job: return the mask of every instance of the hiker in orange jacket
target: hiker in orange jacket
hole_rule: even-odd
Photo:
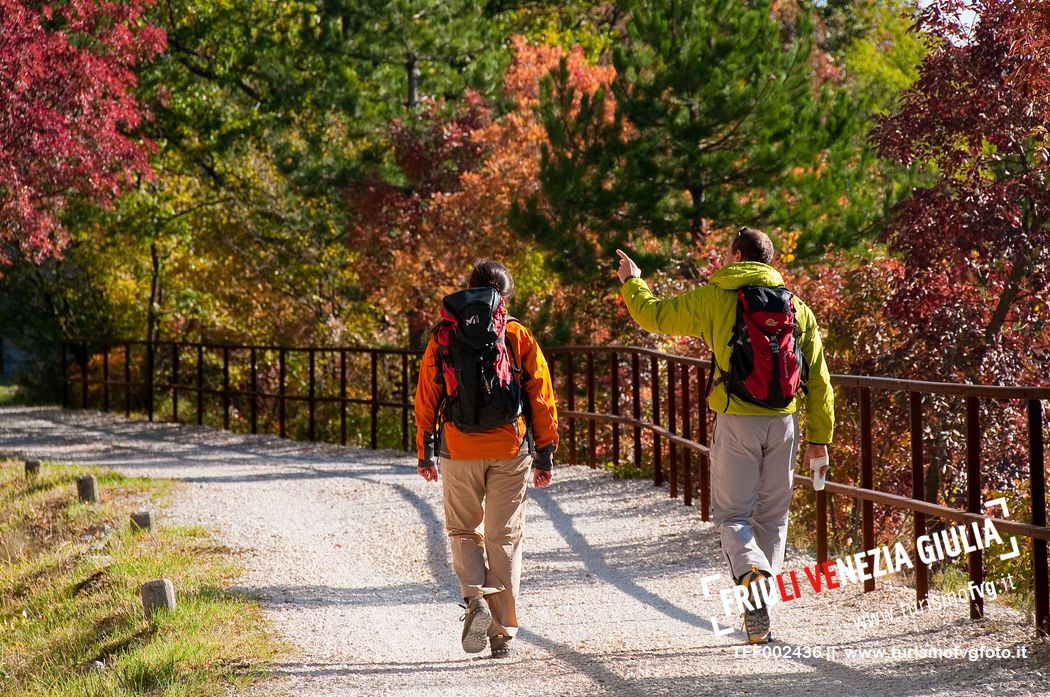
[[[513,278],[503,265],[489,260],[478,262],[471,273],[468,290],[445,297],[442,310],[444,320],[435,327],[423,356],[415,400],[419,475],[428,481],[437,481],[440,455],[447,531],[450,539],[453,563],[466,607],[461,645],[469,653],[481,652],[488,643],[493,657],[507,657],[519,625],[516,610],[520,582],[525,503],[530,472],[534,486],[546,488],[552,480],[553,454],[558,444],[557,417],[551,378],[545,358],[530,330],[506,315],[506,300],[513,290]],[[477,356],[486,365],[482,389],[470,384]],[[490,333],[471,350],[469,333],[487,328]]]

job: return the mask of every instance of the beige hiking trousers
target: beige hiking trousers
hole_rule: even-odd
[[[525,507],[532,455],[504,459],[464,460],[444,460],[443,465],[443,486],[446,527],[449,536],[454,570],[459,580],[462,595],[466,600],[484,594],[492,614],[488,636],[505,635],[514,636],[518,627],[516,609],[521,573]]]

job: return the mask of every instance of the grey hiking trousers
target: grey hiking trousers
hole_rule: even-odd
[[[798,415],[776,416],[749,416],[718,413],[710,455],[713,520],[732,576],[735,580],[754,567],[772,575],[779,574],[783,563],[794,470],[799,441]]]

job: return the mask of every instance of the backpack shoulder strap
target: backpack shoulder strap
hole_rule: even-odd
[[[452,339],[448,335],[448,331],[453,324],[447,320],[441,320],[435,326],[433,336],[437,349],[435,353],[438,366],[434,380],[435,383],[445,386],[444,370],[444,366],[451,363],[450,343],[444,343],[440,340],[443,335],[448,339]]]
[[[534,454],[536,450],[535,443],[531,404],[523,386],[529,377],[525,372],[513,347],[513,343],[503,338],[508,352],[511,358],[512,370],[519,385],[522,414],[525,419],[525,439],[529,453]],[[514,323],[524,327],[523,322],[509,314],[506,318],[507,325]]]
[[[504,342],[511,357],[511,363],[512,371],[520,375],[519,382],[523,382],[526,378],[523,368],[511,342],[506,340],[506,332],[504,332]],[[507,315],[506,320],[507,327],[512,323],[516,323],[520,326],[524,327],[523,323],[515,317]]]

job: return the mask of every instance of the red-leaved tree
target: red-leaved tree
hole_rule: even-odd
[[[60,0],[51,4],[24,0],[0,0],[0,266],[10,263],[15,252],[37,262],[59,253],[67,240],[58,216],[72,196],[105,206],[140,175],[149,175],[149,143],[133,135],[143,116],[143,109],[134,92],[137,83],[133,68],[166,48],[164,31],[143,22],[142,13],[149,0]]]
[[[873,137],[882,156],[907,165],[917,164],[924,170],[927,184],[916,189],[895,208],[884,238],[901,265],[887,266],[886,298],[877,332],[856,335],[873,347],[856,353],[865,359],[863,371],[942,381],[1002,384],[1045,384],[1050,348],[1048,313],[1050,270],[1050,59],[1045,0],[936,0],[922,11],[917,26],[929,49],[916,82],[901,95],[898,112],[880,121]],[[958,401],[940,397],[929,399],[927,498],[961,499],[962,409]],[[986,405],[982,414],[986,487],[1009,489],[1025,467],[1025,423],[1017,404]],[[907,431],[902,411],[895,431]]]
[[[1034,27],[1046,24],[1045,3],[1013,0],[938,0],[925,8],[918,23],[931,48],[915,84],[903,94],[899,111],[881,122],[874,137],[882,155],[905,164],[919,163],[933,176],[933,184],[915,190],[895,211],[885,237],[893,250],[903,255],[904,275],[887,302],[887,310],[910,336],[904,355],[922,356],[921,371],[927,377],[951,380],[980,380],[1004,383],[1046,379],[1033,356],[1046,358],[1045,331],[1050,273],[1050,108],[1050,42],[1030,36]],[[971,28],[965,10],[973,11],[978,18]]]

